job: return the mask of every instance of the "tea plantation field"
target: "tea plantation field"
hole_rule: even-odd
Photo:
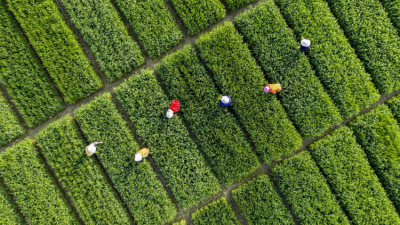
[[[400,94],[400,31],[400,0],[34,0],[0,0],[0,224],[28,224],[32,225],[63,224],[237,225],[316,224],[392,225],[400,223]],[[181,110],[168,120],[166,113],[172,100],[180,100]],[[134,154],[144,147],[150,148],[150,156],[139,162],[134,162]],[[263,91],[264,84],[282,84],[282,90],[275,95]],[[84,150],[89,143],[102,141],[95,155],[88,157]],[[303,37],[311,40],[311,48],[304,53],[298,47]],[[221,107],[219,101],[222,95],[229,95],[234,102],[228,107]]]

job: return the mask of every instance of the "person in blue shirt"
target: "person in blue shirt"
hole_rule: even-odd
[[[310,47],[311,45],[311,41],[308,39],[302,39],[301,44],[302,45],[297,47],[303,52],[307,51]]]
[[[222,96],[220,100],[220,106],[225,107],[230,106],[232,104],[232,100],[230,96]]]

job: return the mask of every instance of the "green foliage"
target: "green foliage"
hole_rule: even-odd
[[[272,184],[269,180],[268,176],[264,175],[260,175],[260,176],[232,191],[233,198],[239,206],[244,215],[248,221],[249,225],[258,225],[262,224],[266,225],[285,224],[294,224],[294,223],[289,213],[283,204],[280,198],[273,188]]]
[[[217,84],[224,95],[229,95],[233,102],[232,106],[250,137],[255,146],[256,150],[261,156],[263,160],[270,162],[277,159],[286,154],[290,153],[299,147],[302,141],[300,136],[297,132],[292,124],[288,119],[283,108],[277,100],[275,95],[263,92],[263,86],[266,82],[260,69],[252,57],[247,45],[243,43],[243,39],[236,31],[232,23],[228,22],[219,26],[211,32],[201,36],[196,42],[199,49],[201,58],[205,61],[206,65],[212,72]]]
[[[289,48],[295,49],[302,37],[309,38],[312,42],[311,47],[307,52],[310,61],[330,96],[340,111],[342,116],[347,118],[355,115],[379,99],[379,94],[375,88],[370,76],[365,70],[362,63],[356,54],[331,12],[327,3],[322,0],[277,0],[276,2],[284,16],[287,22],[293,29],[298,38],[298,43],[292,43]]]
[[[87,224],[131,224],[127,214],[108,183],[99,165],[95,162],[94,157],[88,157],[85,152],[85,144],[72,117],[66,116],[52,123],[37,134],[36,137],[38,144],[41,148],[44,155],[54,170],[62,185],[65,187],[82,219]]]
[[[290,206],[295,217],[296,217],[300,224],[350,224],[341,210],[338,203],[330,189],[326,181],[308,152],[303,152],[284,161],[283,164],[272,169],[273,179],[276,184]]]
[[[155,58],[178,44],[182,38],[182,34],[169,13],[162,0],[115,0],[117,4],[129,21],[145,49],[152,58]]]
[[[103,143],[97,146],[97,150],[96,154],[112,179],[123,199],[127,204],[133,214],[135,220],[142,224],[163,224],[173,219],[176,214],[176,209],[174,205],[158,179],[149,162],[145,160],[139,163],[134,161],[134,154],[140,150],[138,145],[128,127],[126,123],[122,118],[113,102],[109,93],[105,93],[88,104],[80,107],[75,111],[76,118],[83,132],[88,138],[89,142],[103,141]]]
[[[391,21],[396,28],[400,31],[400,0],[381,0],[380,2],[383,4],[391,19]]]
[[[138,45],[129,35],[123,23],[120,19],[115,9],[109,0],[61,0],[71,18],[71,20],[80,32],[85,40],[89,45],[96,58],[102,71],[103,71],[110,81],[114,81],[133,69],[144,63],[144,59],[141,53]]]
[[[8,148],[0,154],[0,173],[11,193],[15,196],[15,200],[21,209],[22,213],[29,224],[37,225],[56,224],[64,225],[78,224],[78,223],[66,201],[63,197],[61,191],[57,187],[54,181],[49,174],[44,163],[32,143],[30,139],[26,139]]]
[[[0,146],[1,146],[8,143],[15,138],[25,133],[24,129],[18,120],[18,119],[8,103],[7,100],[0,91],[0,142]]]
[[[190,137],[178,113],[170,119],[166,118],[166,113],[171,102],[163,92],[153,75],[153,71],[149,70],[144,70],[141,75],[135,75],[119,86],[114,89],[124,108],[130,116],[131,121],[135,124],[136,131],[151,151],[152,156],[160,169],[177,200],[181,204],[184,209],[196,204],[205,199],[209,198],[220,190],[217,180],[207,166],[195,143]]]
[[[0,184],[0,224],[14,225],[23,224],[23,223],[21,218],[12,204],[11,201],[6,192]]]
[[[183,115],[191,127],[197,138],[199,144],[207,155],[212,167],[218,178],[228,185],[235,180],[247,175],[260,166],[257,157],[252,151],[249,144],[238,126],[234,117],[228,111],[226,107],[224,108],[219,105],[219,95],[211,79],[207,74],[196,55],[195,50],[189,46],[185,46],[183,49],[172,55],[165,57],[160,63],[156,65],[157,70],[170,93],[171,97],[180,101]]]
[[[256,0],[224,0],[226,3],[230,11],[232,11],[242,7],[243,6],[255,1]]]
[[[386,105],[381,105],[374,109],[368,113],[357,118],[355,121],[351,122],[350,127],[353,130],[358,142],[365,151],[371,164],[393,202],[397,209],[400,210],[400,128],[397,122],[393,117],[392,113]]]
[[[33,127],[47,120],[51,116],[55,114],[65,107],[57,95],[35,57],[29,46],[20,33],[20,32],[8,11],[4,2],[0,1],[0,21],[2,21],[0,25],[0,45],[3,49],[0,49],[0,78],[6,85],[9,93],[12,97],[20,112],[23,115],[28,126]]]
[[[225,17],[225,10],[223,5],[217,0],[171,0],[171,2],[176,11],[178,15],[181,19],[188,31],[189,35],[194,35],[200,32],[215,23],[219,20]]]
[[[177,223],[173,223],[173,225],[186,225],[186,221],[185,220],[181,220],[181,221]]]
[[[361,59],[364,63],[366,70],[370,73],[377,88],[382,94],[388,94],[400,88],[400,38],[397,31],[393,26],[388,16],[379,0],[327,0],[334,15],[338,18],[338,22],[344,30],[347,37]]]
[[[51,0],[38,0],[34,1],[18,0],[7,0],[9,9],[13,12],[42,61],[44,65],[48,70],[67,102],[72,103],[79,99],[86,97],[88,93],[92,93],[99,89],[102,85],[100,80],[95,73],[72,31],[63,19],[55,3]]]
[[[397,97],[394,97],[389,100],[388,101],[388,105],[397,121],[400,121],[400,96],[395,96]]]
[[[353,134],[348,127],[342,127],[332,132],[323,139],[311,145],[310,149],[313,156],[330,184],[333,191],[337,196],[343,208],[348,214],[354,224],[399,224],[400,220],[393,205],[388,198],[385,191],[379,181],[373,170],[369,165],[365,154],[361,148],[357,143]]]
[[[288,113],[289,117],[294,123],[303,137],[310,138],[320,135],[325,131],[334,125],[339,123],[341,119],[339,112],[323,88],[319,80],[312,69],[307,57],[297,48],[298,43],[296,41],[293,32],[287,26],[277,7],[272,0],[270,0],[247,11],[239,16],[236,21],[236,26],[249,44],[253,55],[265,73],[269,82],[274,83],[280,83],[283,90],[279,93],[278,97]]]
[[[222,198],[208,205],[196,212],[196,213],[192,214],[192,218],[194,222],[195,225],[239,225],[240,223],[237,219],[234,213],[228,203],[224,197],[222,197]]]

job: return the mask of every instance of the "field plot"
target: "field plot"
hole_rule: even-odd
[[[72,103],[79,99],[86,97],[88,93],[93,93],[102,86],[101,82],[95,73],[72,31],[64,21],[55,3],[51,0],[28,1],[24,0],[7,0],[9,9],[13,12],[22,28],[23,28],[31,43],[36,50],[44,65],[48,70],[67,102]]]
[[[341,121],[341,117],[336,107],[323,88],[319,80],[305,56],[297,47],[298,44],[295,39],[293,32],[287,26],[278,9],[272,0],[268,0],[267,2],[260,4],[237,17],[236,26],[249,45],[253,55],[263,70],[268,81],[272,83],[280,83],[282,86],[282,90],[279,94],[278,98],[286,110],[289,117],[294,123],[302,136],[308,138],[320,135],[334,125]]]
[[[227,4],[230,11],[236,10],[237,9],[243,6],[255,1],[256,0],[222,0]]]
[[[270,162],[277,159],[286,154],[290,153],[296,149],[301,145],[301,138],[292,124],[288,119],[284,110],[274,95],[263,91],[263,85],[266,84],[263,74],[252,57],[250,51],[244,43],[242,38],[235,29],[232,23],[227,22],[223,25],[219,26],[211,32],[201,36],[196,42],[199,49],[201,58],[205,61],[206,66],[211,70],[218,86],[221,90],[223,95],[230,95],[233,101],[232,106],[244,126],[256,148],[256,150],[261,156],[264,161]]]
[[[61,192],[57,187],[54,181],[49,174],[44,163],[32,143],[33,140],[25,139],[13,146],[8,148],[0,154],[0,174],[11,193],[15,196],[15,200],[21,209],[24,216],[29,224],[40,225],[54,224],[69,225],[78,223],[66,201],[63,197]]]
[[[306,54],[309,58],[321,81],[325,87],[331,98],[339,109],[342,116],[346,118],[353,116],[379,99],[379,94],[371,80],[370,76],[365,70],[362,63],[346,38],[337,21],[330,11],[328,4],[322,0],[298,0],[294,1],[288,0],[277,0],[276,2],[284,16],[287,22],[293,29],[298,38],[298,46],[301,37],[308,38],[312,41],[311,47]]]
[[[162,0],[115,0],[125,16],[128,19],[134,30],[137,34],[143,46],[150,56],[151,58],[155,58],[178,44],[182,38],[182,34],[166,8]]]
[[[66,115],[65,117],[52,123],[36,135],[37,141],[49,163],[55,171],[56,175],[71,197],[74,204],[81,217],[86,224],[130,224],[128,217],[102,172],[100,166],[96,164],[93,157],[88,157],[85,152],[86,145],[80,136],[79,132],[72,117]]]
[[[23,224],[22,220],[21,218],[12,204],[11,201],[6,192],[0,184],[0,224],[14,225]]]
[[[149,148],[150,152],[156,163],[165,177],[168,184],[177,200],[182,206],[185,209],[206,199],[217,193],[220,189],[217,180],[207,166],[203,157],[194,142],[190,137],[178,113],[173,118],[169,119],[165,115],[171,102],[163,92],[153,75],[153,71],[149,70],[145,70],[139,75],[135,75],[118,87],[114,89],[118,97],[134,124],[138,134]]]
[[[83,132],[90,143],[100,141],[104,142],[98,146],[98,150],[96,154],[112,179],[115,184],[117,189],[132,212],[135,219],[140,224],[163,224],[173,219],[176,214],[176,209],[163,186],[149,163],[145,159],[141,162],[134,162],[134,154],[140,149],[126,123],[122,118],[113,102],[109,93],[105,93],[88,104],[80,107],[75,111],[76,118]]]
[[[336,193],[343,208],[348,214],[351,221],[355,224],[396,224],[400,223],[399,217],[396,213],[393,205],[388,198],[385,191],[371,167],[369,165],[365,154],[361,148],[357,143],[353,134],[348,127],[343,127],[334,131],[323,139],[311,145],[310,149],[314,158],[325,175],[334,193]]]
[[[114,81],[133,69],[144,63],[144,59],[141,54],[139,47],[129,35],[124,25],[120,19],[118,14],[109,0],[61,0],[71,18],[71,20],[78,29],[92,50],[101,69],[103,71],[110,81]]]
[[[273,175],[273,179],[289,204],[294,215],[301,224],[350,224],[345,216],[340,209],[339,205],[329,187],[326,181],[308,152],[304,152],[285,160],[283,164],[272,169]]]
[[[176,11],[178,15],[181,19],[188,31],[189,35],[195,35],[216,22],[221,19],[225,17],[225,11],[224,7],[219,0],[171,0],[171,2]]]
[[[337,18],[339,23],[344,30],[347,37],[359,56],[363,61],[367,71],[370,73],[377,89],[383,94],[387,94],[400,88],[400,38],[397,31],[393,26],[388,16],[379,0],[360,0],[356,1],[350,0],[327,0],[333,13]]]
[[[8,143],[15,138],[25,133],[24,128],[22,127],[15,114],[12,110],[6,99],[0,91],[0,142],[0,146],[1,146]]]
[[[232,191],[233,198],[239,206],[244,215],[248,221],[249,225],[258,225],[262,224],[267,225],[273,225],[277,224],[286,225],[295,225],[289,213],[283,204],[277,193],[274,190],[272,184],[269,180],[268,176],[264,175],[260,175],[260,176]]]
[[[211,225],[209,224],[218,225],[239,225],[240,223],[237,219],[235,215],[225,198],[222,198],[212,203],[199,210],[195,213],[192,216],[195,225]]]
[[[7,86],[8,92],[17,106],[19,111],[23,115],[27,125],[33,127],[47,120],[51,116],[55,114],[64,108],[62,101],[57,95],[35,57],[28,44],[24,39],[19,31],[4,2],[0,1],[0,19],[2,22],[0,25],[0,46],[2,47],[0,59],[0,79]]]
[[[181,101],[181,106],[183,114],[191,127],[197,138],[199,143],[211,162],[211,165],[218,178],[228,185],[235,180],[248,174],[260,166],[256,155],[252,151],[249,144],[237,124],[232,114],[228,112],[227,108],[222,108],[219,104],[219,95],[211,79],[207,74],[204,67],[200,63],[193,48],[188,45],[176,53],[165,58],[156,66],[158,73],[169,91],[172,98]]]
[[[361,116],[351,123],[350,127],[354,132],[358,142],[365,151],[371,165],[380,179],[390,198],[398,210],[400,210],[400,128],[397,121],[393,117],[392,113],[386,105],[381,105],[374,109],[368,113]]]

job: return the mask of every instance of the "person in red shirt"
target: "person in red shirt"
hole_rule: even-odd
[[[172,118],[174,114],[175,113],[179,111],[180,109],[180,102],[176,100],[173,100],[166,114],[167,118]]]

